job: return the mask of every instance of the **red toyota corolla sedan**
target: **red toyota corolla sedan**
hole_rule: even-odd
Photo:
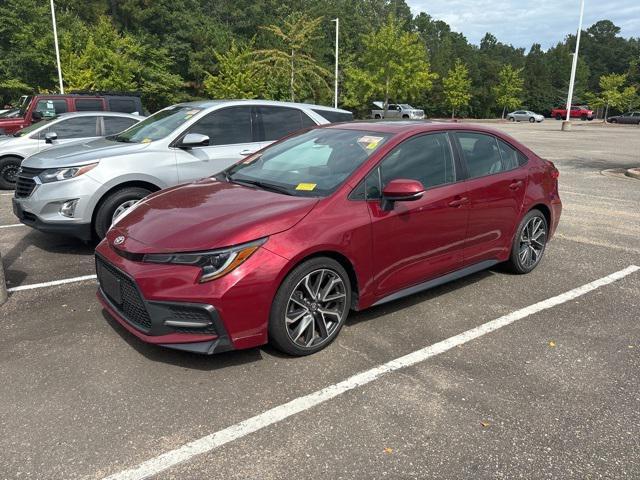
[[[336,337],[351,310],[360,310],[385,303],[505,262],[516,273],[528,273],[539,264],[561,214],[556,168],[504,133],[471,125],[410,122],[334,124],[297,133],[251,156],[218,175],[150,195],[119,219],[96,250],[96,266],[100,285],[98,297],[108,312],[127,330],[145,342],[204,354],[258,346],[269,341],[288,354],[307,355],[324,348]]]

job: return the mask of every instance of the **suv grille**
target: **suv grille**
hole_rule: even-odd
[[[17,177],[17,180],[15,193],[15,197],[29,197],[37,185],[33,179],[45,170],[25,167],[21,167]]]
[[[124,275],[121,271],[107,263],[99,257],[96,256],[96,269],[99,282],[102,288],[103,282],[101,277],[103,274],[103,269],[108,271],[118,279],[120,285],[121,299],[121,304],[106,292],[104,288],[102,290],[121,315],[132,323],[144,330],[148,331],[151,327],[151,321],[144,302],[134,282],[128,276]]]

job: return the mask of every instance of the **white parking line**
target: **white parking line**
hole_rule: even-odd
[[[0,194],[0,196],[12,196],[15,194],[13,193],[4,193]]]
[[[1,224],[0,229],[6,228],[9,228],[25,226],[24,224],[20,223],[18,224],[2,225]]]
[[[41,283],[19,286],[6,289],[9,292],[14,292],[49,287],[66,284],[85,281],[90,280],[94,280],[97,278],[95,274],[93,275],[88,275],[77,277],[59,280]]]
[[[104,480],[139,480],[148,478],[196,456],[213,450],[221,446],[325,402],[348,391],[367,384],[390,372],[414,365],[446,351],[499,329],[521,319],[572,300],[592,291],[621,279],[639,270],[640,267],[632,265],[624,269],[554,297],[542,301],[493,320],[455,336],[355,375],[343,381],[273,408],[234,425],[191,442],[146,461],[135,467],[109,476]]]

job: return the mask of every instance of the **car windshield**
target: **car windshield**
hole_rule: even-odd
[[[186,105],[170,106],[162,110],[118,134],[107,138],[115,141],[127,143],[148,143],[165,138],[190,119],[195,115],[201,112],[203,108]]]
[[[222,174],[226,180],[234,183],[245,184],[294,196],[326,196],[334,191],[383,144],[390,138],[390,134],[357,130],[329,128],[322,128],[308,131],[287,139],[264,150],[229,168]]]
[[[51,122],[57,119],[57,117],[53,117],[45,119],[40,121],[22,129],[18,131],[13,134],[14,137],[22,137],[27,135],[36,130],[37,130]]]
[[[404,109],[413,109],[415,108],[408,104],[401,104],[400,106]]]

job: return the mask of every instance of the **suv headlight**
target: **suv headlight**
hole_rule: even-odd
[[[88,164],[88,165],[73,167],[68,167],[49,169],[42,172],[39,176],[42,183],[48,183],[65,180],[77,177],[86,173],[96,167],[99,163]]]
[[[202,271],[199,281],[201,283],[207,282],[221,277],[231,272],[247,260],[260,246],[266,242],[267,238],[263,238],[258,240],[229,248],[205,252],[157,254],[145,254],[143,258],[143,262],[166,264],[172,264],[198,266]]]

